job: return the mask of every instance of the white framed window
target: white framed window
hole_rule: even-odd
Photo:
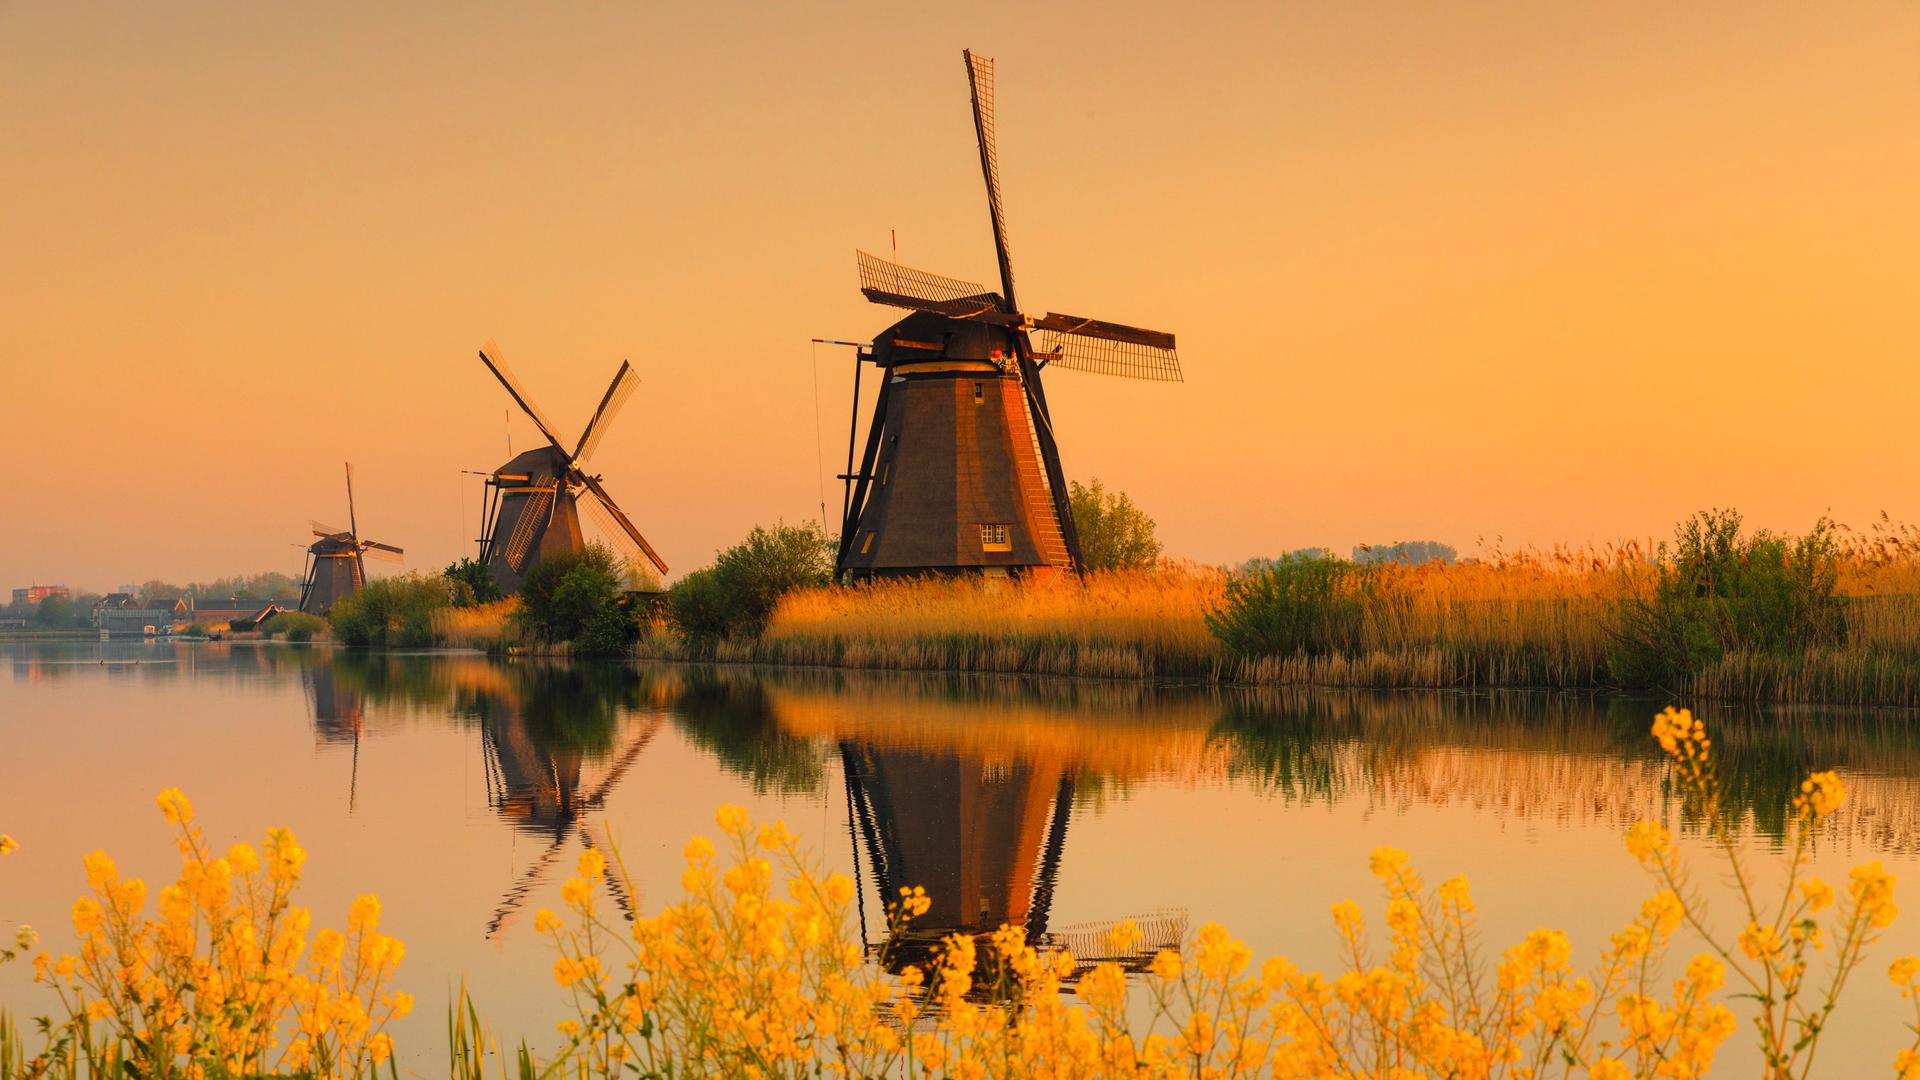
[[[1010,525],[1003,523],[982,523],[980,526],[982,547],[983,551],[1011,551]]]

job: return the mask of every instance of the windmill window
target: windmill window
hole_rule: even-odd
[[[984,400],[984,387],[982,382],[975,382],[973,385],[973,400],[976,405],[982,404]]]
[[[860,554],[864,555],[869,553],[875,534],[869,531],[863,540],[860,550]]]
[[[880,479],[881,485],[887,485],[890,472],[890,462],[883,464]]]
[[[980,526],[983,551],[1011,551],[1010,525],[1002,523],[984,523]]]

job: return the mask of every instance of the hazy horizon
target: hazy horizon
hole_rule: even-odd
[[[1695,509],[1738,506],[1754,525],[1801,531],[1824,512],[1851,524],[1920,517],[1901,481],[1920,469],[1906,408],[1919,395],[1920,225],[1920,7],[1896,5],[1509,3],[1363,8],[1339,4],[978,6],[934,14],[866,3],[834,9],[338,5],[0,6],[1,314],[9,331],[5,431],[29,467],[0,523],[0,586],[49,581],[87,589],[299,567],[309,519],[343,523],[342,461],[354,461],[360,529],[429,571],[473,550],[482,471],[538,438],[474,356],[493,337],[535,398],[571,439],[624,357],[643,381],[592,465],[678,577],[758,523],[838,515],[851,377],[848,354],[808,338],[870,339],[897,314],[860,298],[851,255],[860,246],[939,273],[990,282],[994,263],[959,50],[998,59],[1000,152],[1012,253],[1025,305],[1175,331],[1188,381],[1171,387],[1060,371],[1046,380],[1068,477],[1125,491],[1157,520],[1168,554],[1216,564],[1314,546],[1434,539],[1471,553],[1482,537],[1514,546],[1660,537]]]

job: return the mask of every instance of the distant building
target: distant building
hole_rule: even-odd
[[[195,613],[191,604],[183,599],[141,601],[125,594],[114,594],[121,599],[111,606],[104,601],[94,611],[95,625],[101,630],[109,634],[141,635],[149,632],[166,633],[195,621]]]
[[[196,605],[192,612],[192,621],[207,623],[228,623],[252,621],[261,611],[264,604],[260,601],[246,601],[231,598],[224,600],[204,600],[205,606]]]
[[[71,590],[65,585],[46,585],[34,584],[24,588],[16,588],[12,590],[12,606],[36,606],[46,599],[56,596],[71,597]]]

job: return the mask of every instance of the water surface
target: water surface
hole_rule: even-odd
[[[55,949],[71,944],[65,911],[82,889],[81,855],[102,846],[131,874],[171,881],[176,858],[151,797],[168,784],[187,790],[211,839],[220,846],[285,824],[310,852],[302,893],[320,925],[340,925],[355,894],[380,894],[387,928],[409,944],[401,984],[418,992],[419,1010],[397,1032],[405,1062],[429,1073],[440,1059],[447,993],[462,976],[500,1033],[545,1043],[564,1009],[531,913],[552,906],[581,849],[617,844],[636,880],[616,904],[649,912],[676,895],[685,838],[713,832],[713,807],[731,801],[796,830],[831,868],[857,876],[870,929],[885,889],[923,883],[936,900],[925,930],[988,929],[1010,920],[1086,956],[1111,922],[1129,916],[1168,941],[1204,921],[1221,921],[1256,950],[1324,968],[1337,963],[1328,906],[1350,896],[1380,911],[1366,856],[1376,844],[1405,848],[1431,881],[1462,872],[1474,882],[1486,945],[1499,949],[1538,925],[1565,929],[1589,961],[1653,889],[1620,842],[1624,825],[1649,814],[1681,824],[1647,726],[1653,704],[1523,694],[1262,693],[1073,681],[498,661],[458,654],[361,656],[319,647],[167,643],[0,644],[0,826],[25,846],[0,866],[0,934],[30,921]],[[1851,799],[1821,840],[1816,869],[1838,880],[1852,863],[1881,858],[1911,883],[1920,841],[1920,748],[1907,715],[1810,710],[1753,716],[1711,712],[1731,799],[1761,853],[1777,846],[1784,800],[1807,769],[1839,767]],[[1910,1015],[1880,974],[1894,952],[1920,951],[1920,913],[1901,921],[1848,998],[1822,1058],[1822,1076],[1885,1068]],[[35,1016],[49,1001],[18,964],[0,970],[0,1007]],[[1733,900],[1702,862],[1710,906],[1730,922]],[[1750,1062],[1744,1029],[1722,1064]]]

